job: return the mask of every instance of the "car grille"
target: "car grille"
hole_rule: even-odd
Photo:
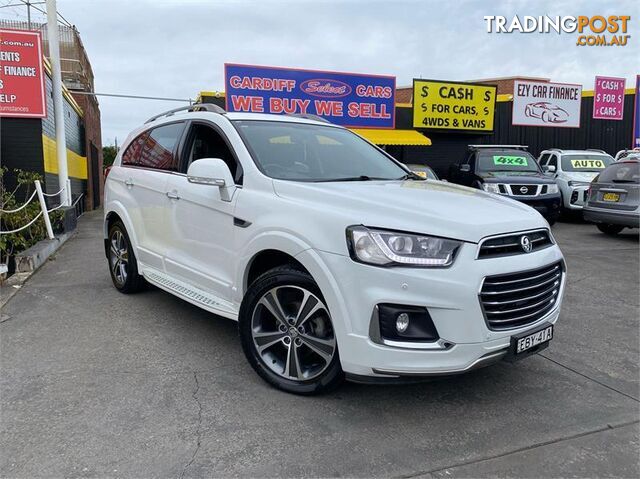
[[[510,186],[512,195],[517,196],[522,196],[529,195],[527,196],[537,195],[538,185],[532,185],[512,184]]]
[[[482,259],[526,253],[521,244],[522,237],[527,236],[531,244],[531,252],[545,248],[553,244],[549,233],[544,230],[521,233],[487,239],[481,243],[478,254],[478,258]]]
[[[548,266],[524,272],[485,277],[480,294],[481,306],[487,323],[490,329],[495,330],[511,329],[524,326],[538,321],[554,307],[558,299],[562,282],[563,268],[562,262],[558,262]]]

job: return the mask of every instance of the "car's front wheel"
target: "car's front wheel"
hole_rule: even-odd
[[[264,274],[251,284],[242,303],[239,316],[239,329],[243,350],[250,364],[263,379],[277,388],[296,394],[316,394],[329,391],[339,385],[344,377],[340,364],[336,335],[328,308],[316,283],[308,273],[287,266],[273,269]]]
[[[624,228],[624,226],[611,224],[597,224],[597,228],[602,232],[608,235],[613,236],[614,236],[620,233]]]

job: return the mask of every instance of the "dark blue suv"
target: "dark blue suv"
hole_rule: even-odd
[[[561,197],[556,182],[544,174],[534,157],[526,150],[527,146],[507,145],[470,145],[468,153],[464,161],[450,166],[448,181],[455,183],[473,187],[486,191],[511,197],[532,207],[541,213],[550,224],[554,224],[560,213]]]

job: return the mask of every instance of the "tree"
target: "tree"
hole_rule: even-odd
[[[117,150],[116,146],[112,145],[108,146],[104,146],[103,149],[103,167],[105,168],[111,166],[113,163],[117,154]]]

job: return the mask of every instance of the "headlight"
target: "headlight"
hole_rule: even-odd
[[[576,181],[569,181],[568,184],[569,188],[570,187],[589,186],[590,183],[588,182]]]
[[[547,188],[547,193],[550,194],[555,194],[559,192],[559,189],[557,184],[549,184]]]
[[[398,265],[429,267],[445,267],[451,265],[462,242],[443,238],[382,230],[375,230],[360,226],[347,227],[348,245],[352,259],[364,263],[383,266]]]
[[[482,186],[483,190],[487,192],[496,193],[500,194],[499,184],[495,183],[483,183]]]

